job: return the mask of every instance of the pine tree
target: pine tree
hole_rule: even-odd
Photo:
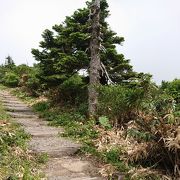
[[[64,24],[56,25],[53,26],[53,31],[45,30],[42,35],[43,39],[40,43],[40,47],[44,49],[41,52],[37,49],[33,49],[32,52],[36,59],[39,63],[41,72],[41,77],[42,81],[45,81],[48,85],[52,86],[61,84],[62,82],[70,77],[81,69],[88,69],[89,57],[85,51],[89,44],[88,40],[89,36],[87,30],[88,10],[83,9],[76,11],[72,17],[66,17]]]
[[[42,35],[43,39],[40,43],[41,50],[36,49],[32,49],[32,53],[37,61],[39,62],[40,70],[40,76],[41,80],[50,86],[56,86],[60,84],[75,74],[81,69],[88,70],[89,66],[90,58],[90,48],[89,50],[91,36],[90,35],[91,30],[89,22],[89,9],[93,2],[87,2],[87,8],[79,9],[71,16],[67,16],[65,20],[62,24],[58,25],[54,25],[51,30],[46,29]],[[129,65],[129,60],[126,60],[123,55],[118,53],[116,49],[116,44],[121,44],[124,40],[124,38],[117,36],[115,32],[111,30],[105,19],[109,16],[108,5],[106,0],[101,0],[101,13],[100,17],[101,31],[101,40],[102,38],[100,57],[104,67],[105,67],[110,79],[115,83],[120,83],[124,80],[128,79],[135,75],[130,64]],[[108,80],[105,75],[103,68],[102,69],[100,82],[103,84],[107,84]]]
[[[5,59],[5,68],[11,69],[15,67],[15,64],[11,56],[8,55]]]

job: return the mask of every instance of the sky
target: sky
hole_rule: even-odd
[[[123,53],[127,59],[130,59],[135,71],[140,72],[148,73],[152,74],[155,82],[159,83],[163,80],[169,81],[175,78],[180,78],[180,9],[180,0],[130,0],[107,0],[109,4],[109,8],[111,16],[108,19],[111,29],[115,31],[120,36],[124,37],[125,41],[122,46],[117,47],[119,53]],[[63,22],[66,16],[71,15],[75,10],[86,6],[85,4],[86,0],[0,0],[0,63],[1,65],[9,54],[12,57],[16,64],[21,64],[23,63],[32,65],[35,61],[31,54],[31,48],[38,48],[39,42],[42,40],[41,35],[45,29],[50,29],[55,24],[59,24]]]

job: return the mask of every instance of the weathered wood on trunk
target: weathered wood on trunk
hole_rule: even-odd
[[[98,93],[96,89],[96,87],[100,82],[100,71],[101,67],[100,62],[100,0],[95,0],[94,4],[91,7],[91,12],[90,16],[91,24],[91,38],[90,45],[91,57],[89,73],[90,82],[89,83],[89,106],[89,116],[91,117],[95,116],[97,108],[98,102]]]

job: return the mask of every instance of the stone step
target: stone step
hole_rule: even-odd
[[[46,121],[44,121],[38,118],[18,118],[20,119],[17,118],[12,119],[19,124],[20,124],[25,127],[34,127],[47,125],[49,123]]]
[[[51,157],[57,158],[60,157],[72,155],[76,153],[80,148],[81,146],[78,144],[71,141],[67,139],[55,137],[33,137],[29,143],[29,148],[33,151],[31,152],[38,153],[46,153]]]
[[[20,112],[7,112],[7,114],[8,114],[13,118],[37,118],[39,117],[32,112],[24,112],[26,113]]]
[[[68,176],[56,176],[48,177],[48,180],[104,180],[102,178],[98,177],[86,177],[88,176],[80,177],[74,177],[74,178],[67,175]]]
[[[0,98],[15,98],[17,97],[10,94],[8,94],[6,93],[7,94],[1,93],[0,93]]]
[[[5,110],[9,111],[10,112],[32,112],[32,109],[26,106],[16,107],[18,106],[15,107],[5,106]]]
[[[31,136],[36,137],[51,137],[56,136],[64,131],[61,130],[63,129],[47,126],[37,126],[35,127],[26,127],[24,128],[25,132],[29,133]]]
[[[71,178],[70,180],[102,180],[102,178],[98,177],[79,177],[75,178]],[[54,180],[55,180],[55,179],[54,178]],[[61,178],[61,180],[62,180],[62,179]]]
[[[3,103],[16,104],[23,104],[23,103],[17,100],[9,100],[5,99],[0,101]]]
[[[14,108],[15,107],[16,108],[21,107],[19,108],[26,107],[30,107],[28,105],[21,103],[16,104],[8,103],[3,103],[4,108],[5,107]]]
[[[0,97],[1,102],[2,101],[6,101],[4,100],[9,101],[18,101],[18,99],[16,98],[10,97],[12,98],[8,97],[10,98]]]
[[[73,157],[65,156],[67,157],[57,158],[51,158],[49,162],[44,166],[44,171],[49,179],[56,180],[79,180],[101,180],[100,176],[99,178],[98,175],[98,171],[97,167],[94,167],[89,161],[83,160],[77,157]],[[93,173],[94,177],[89,176]]]

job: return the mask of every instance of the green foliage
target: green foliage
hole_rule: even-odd
[[[7,72],[4,77],[3,79],[3,83],[7,86],[12,87],[17,87],[19,82],[19,77],[13,72]]]
[[[11,56],[8,55],[5,59],[5,66],[7,69],[11,69],[12,70],[14,68],[15,64]]]
[[[83,81],[82,77],[79,77],[81,76],[74,74],[76,75],[74,75],[68,79],[63,82],[59,87],[61,101],[63,101],[67,103],[67,102],[71,103],[76,104],[83,101],[87,96],[86,91],[86,87]]]
[[[172,96],[171,96],[168,94],[166,94],[160,91],[158,94],[157,93],[153,100],[154,112],[155,112],[162,116],[172,112],[175,110],[175,101]]]
[[[167,93],[168,94],[172,96],[176,102],[176,109],[179,110],[180,110],[180,79],[176,79],[171,82],[162,81],[161,89]]]
[[[138,141],[142,141],[140,140],[146,141],[150,141],[153,137],[151,136],[153,135],[148,132],[143,132],[136,129],[128,129],[127,134],[128,135],[131,137],[132,137]]]
[[[0,83],[1,83],[9,87],[22,87],[23,90],[33,96],[38,96],[41,91],[43,88],[43,84],[40,84],[40,80],[38,76],[39,74],[39,69],[38,65],[34,65],[33,67],[30,67],[24,64],[23,64],[16,66],[14,63],[14,62],[11,57],[7,57],[3,66],[2,64],[0,67]]]
[[[5,83],[5,77],[8,73],[12,73],[15,74],[14,72],[15,66],[14,62],[10,56],[8,56],[7,58],[6,56],[5,63],[1,65],[0,66],[0,83],[6,84]],[[17,85],[16,82],[13,82],[12,81],[12,86],[14,86],[14,84],[15,83],[15,85]],[[11,87],[11,84],[10,85]]]
[[[76,74],[71,77],[63,82],[62,84],[57,87],[49,89],[48,96],[51,101],[56,104],[66,104],[79,106],[81,103],[85,103],[87,100],[87,88],[84,82],[82,77]],[[83,108],[82,105],[81,107]]]
[[[39,74],[39,67],[36,65],[34,65],[34,66],[30,68],[31,67],[25,67],[24,72],[27,72],[23,74],[19,77],[21,77],[21,81],[20,85],[23,87],[24,91],[31,95],[31,96],[35,96],[35,97],[40,95],[40,91],[41,92],[43,88],[43,84],[40,84],[40,80],[38,76]],[[23,67],[24,69],[24,66]]]
[[[32,70],[33,69],[25,64],[22,64],[14,67],[14,72],[20,77],[22,77],[22,75],[31,73]]]
[[[58,25],[54,25],[51,30],[46,29],[42,35],[43,39],[40,43],[41,50],[36,49],[32,49],[32,53],[37,61],[39,62],[40,72],[39,76],[42,83],[46,83],[47,87],[52,87],[59,86],[70,78],[75,74],[81,70],[87,70],[89,66],[90,56],[89,44],[91,39],[90,37],[89,10],[92,2],[87,2],[87,8],[79,9],[74,12],[72,16],[67,16],[63,24]],[[122,54],[118,54],[116,50],[116,44],[121,45],[124,40],[122,37],[118,37],[116,33],[110,29],[106,19],[109,15],[107,0],[103,0],[101,3],[101,16],[100,21],[102,26],[101,30],[102,34],[102,44],[107,51],[101,51],[101,60],[104,64],[111,78],[115,82],[120,82],[136,75],[133,71],[132,67],[129,63],[129,60],[126,60]],[[103,74],[101,78],[102,84],[107,84],[107,80]]]
[[[82,123],[75,123],[72,127],[72,125],[66,128],[66,133],[64,133],[65,138],[66,137],[70,137],[79,139],[85,143],[89,142],[89,139],[93,139],[92,140],[98,137],[98,133],[95,129],[94,131],[93,125],[95,125],[91,122],[89,122],[84,124]]]
[[[116,123],[121,124],[129,121],[134,115],[140,105],[140,103],[142,100],[143,94],[143,90],[141,89],[133,88],[129,88],[124,86],[118,85],[114,85],[110,86],[103,86],[99,87],[99,111],[100,115],[105,115],[110,119],[116,120],[118,122],[113,122],[114,126],[115,124]]]
[[[0,83],[0,90],[6,90],[8,88]]]
[[[49,157],[47,153],[43,153],[37,156],[37,162],[43,164],[44,164],[48,161]]]
[[[37,111],[41,112],[45,111],[49,109],[50,105],[48,102],[44,101],[40,102],[39,102],[33,105],[33,108]]]
[[[35,98],[31,96],[29,96],[27,92],[24,91],[20,88],[16,88],[12,90],[11,93],[19,98],[24,101],[30,103],[34,102],[34,100]]]
[[[117,148],[112,148],[108,151],[106,151],[102,154],[103,158],[103,159],[106,163],[110,163],[114,165],[120,172],[126,172],[128,169],[127,165],[125,165],[125,164],[120,158],[120,157],[122,153],[120,148],[116,147]]]
[[[105,116],[101,116],[100,118],[99,116],[99,121],[100,125],[101,125],[106,128],[109,129],[111,128],[111,125],[108,118]]]
[[[0,83],[2,83],[3,85],[5,73],[7,72],[4,66],[2,64],[0,67]]]
[[[24,132],[21,128],[18,133],[14,131],[10,132],[0,132],[0,147],[1,147],[6,143],[7,146],[21,146],[21,148],[23,144],[24,145],[29,136],[26,134]],[[3,149],[0,148],[2,151]]]
[[[120,159],[120,155],[121,153],[120,149],[116,148],[113,148],[108,151],[104,152],[104,158],[106,162],[118,163]]]
[[[128,83],[120,85],[99,86],[98,88],[99,92],[99,105],[98,109],[99,113],[100,116],[104,115],[108,117],[113,125],[118,126],[128,122],[131,120],[136,120],[140,112],[146,112],[153,111],[154,113],[158,111],[158,107],[159,109],[159,113],[161,112],[160,107],[165,108],[166,108],[167,112],[173,105],[173,101],[172,97],[166,94],[161,92],[155,84],[151,83],[151,76],[144,74],[140,74],[140,77],[133,80],[133,79]],[[163,112],[166,112],[165,111],[163,108]]]
[[[27,81],[25,85],[27,89],[26,91],[32,95],[33,96],[38,96],[39,94],[38,90],[41,89],[40,82],[39,84],[39,80],[36,76],[30,75],[32,76],[29,76]]]

